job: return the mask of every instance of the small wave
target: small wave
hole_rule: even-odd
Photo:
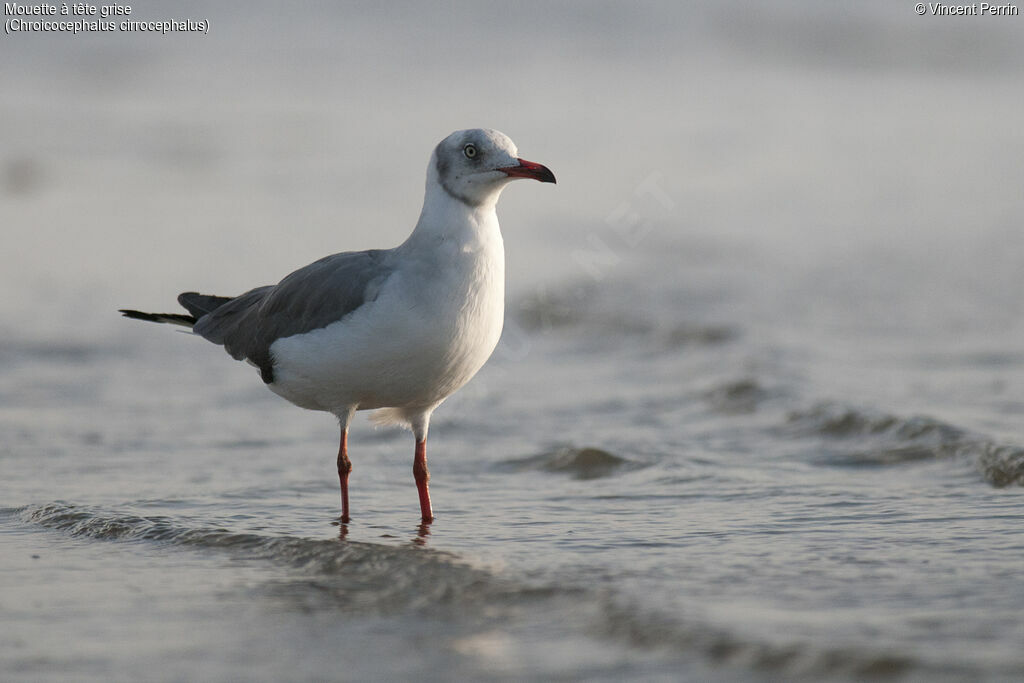
[[[1024,448],[1018,447],[986,443],[979,445],[976,458],[978,467],[984,478],[995,487],[1000,488],[1016,485],[1024,485]]]
[[[598,448],[586,447],[581,448],[563,447],[552,451],[529,457],[505,461],[498,466],[507,471],[523,471],[536,470],[570,475],[575,479],[587,480],[610,476],[621,470],[635,469],[643,465]]]
[[[901,417],[867,412],[832,404],[821,404],[807,411],[791,413],[782,431],[788,436],[824,438],[829,442],[823,449],[816,449],[814,461],[824,465],[880,467],[943,459],[960,459],[972,462],[986,482],[996,487],[1024,485],[1024,448],[1006,444],[999,444],[983,436],[926,416]]]
[[[23,508],[20,512],[21,518],[26,522],[63,532],[73,537],[112,541],[150,541],[185,546],[216,549],[250,549],[265,548],[267,555],[273,555],[282,541],[287,540],[298,545],[319,542],[300,539],[282,539],[255,534],[234,532],[224,529],[206,529],[185,527],[165,516],[144,516],[111,513],[96,509],[58,502]]]
[[[520,606],[537,603],[557,594],[572,595],[572,589],[563,590],[520,584],[473,566],[453,554],[416,544],[390,545],[333,539],[317,539],[238,532],[220,528],[193,528],[166,517],[123,514],[63,503],[24,507],[15,512],[24,522],[59,531],[73,537],[106,541],[150,542],[168,546],[225,553],[237,559],[260,560],[292,567],[298,571],[285,579],[273,580],[254,589],[302,610],[339,608],[351,612],[383,614],[395,611],[446,608],[463,609],[481,604]]]
[[[790,413],[786,431],[797,434],[812,434],[839,438],[875,435],[890,435],[898,439],[913,440],[929,439],[942,442],[960,440],[965,434],[963,430],[928,417],[916,416],[906,418],[883,414],[876,414],[826,402],[806,411]]]
[[[226,553],[236,558],[261,559],[298,568],[298,572],[248,588],[299,611],[339,610],[348,615],[387,615],[411,610],[433,618],[452,613],[465,620],[456,629],[486,630],[491,623],[526,628],[535,623],[559,623],[605,642],[618,642],[672,662],[681,657],[690,662],[694,654],[717,665],[793,677],[818,678],[827,677],[888,678],[928,668],[919,662],[890,652],[827,648],[804,642],[782,644],[742,635],[683,615],[663,613],[620,601],[606,591],[574,586],[533,585],[470,566],[452,554],[414,546],[392,546],[359,542],[272,536],[213,528],[193,528],[166,517],[123,514],[63,502],[15,509],[0,509],[0,515],[14,515],[27,522],[80,538],[110,541],[141,541]]]
[[[705,399],[715,411],[728,414],[753,413],[760,403],[769,398],[770,394],[755,379],[747,378],[719,385],[702,393]]]
[[[139,516],[62,503],[53,503],[15,509],[0,509],[0,513],[20,517],[21,521],[61,532],[71,537],[116,542],[148,542],[160,545],[222,553],[237,559],[260,560],[293,568],[298,571],[252,588],[260,593],[285,602],[298,610],[343,609],[346,613],[385,614],[411,610],[425,610],[435,613],[440,608],[478,614],[487,610],[520,610],[578,597],[580,588],[541,586],[511,580],[470,564],[452,553],[426,548],[419,544],[389,545],[334,539],[316,539],[237,532],[221,528],[193,528],[164,516]]]
[[[145,541],[201,549],[244,552],[247,557],[261,558],[313,569],[320,573],[332,573],[347,565],[365,563],[409,562],[412,558],[456,564],[455,558],[438,551],[426,551],[416,547],[392,546],[352,541],[325,540],[286,536],[276,536],[234,531],[222,528],[192,528],[165,516],[144,516],[106,511],[59,502],[22,508],[17,512],[23,521],[59,531],[73,537],[112,541]]]
[[[824,678],[885,679],[898,678],[913,670],[919,672],[928,667],[911,657],[895,652],[857,648],[823,647],[804,642],[788,643],[751,639],[725,629],[664,614],[660,615],[608,601],[602,607],[602,615],[597,627],[603,635],[626,641],[637,647],[654,651],[697,650],[712,662],[722,666],[735,666],[777,676],[815,680]]]
[[[959,451],[959,445],[947,445],[933,446],[900,446],[889,448],[880,448],[844,453],[839,455],[827,456],[823,459],[826,464],[855,467],[882,467],[892,465],[896,465],[954,457]]]

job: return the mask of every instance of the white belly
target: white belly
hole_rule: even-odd
[[[504,259],[500,244],[481,253],[455,253],[444,261],[452,266],[441,273],[416,272],[415,264],[408,270],[394,273],[374,301],[369,302],[336,323],[314,331],[279,339],[271,346],[275,380],[269,388],[300,407],[341,413],[350,409],[397,408],[424,408],[436,405],[471,379],[487,360],[501,335],[504,307]]]

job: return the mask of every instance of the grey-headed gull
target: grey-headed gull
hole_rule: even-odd
[[[423,210],[411,235],[395,248],[332,254],[294,272],[275,285],[259,287],[233,298],[186,292],[177,298],[188,314],[162,314],[123,309],[125,317],[182,325],[258,368],[263,381],[274,392],[301,408],[331,412],[339,419],[341,431],[337,461],[342,503],[342,522],[350,521],[348,481],[352,467],[347,450],[347,430],[356,410],[374,409],[374,422],[406,424],[415,436],[414,472],[423,522],[433,521],[425,446],[431,414],[445,399],[472,378],[492,354],[504,324],[504,249],[496,213],[498,196],[511,180],[524,177],[554,184],[556,176],[545,166],[518,158],[517,146],[505,135],[489,128],[455,131],[437,145],[429,161]]]

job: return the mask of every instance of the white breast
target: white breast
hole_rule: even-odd
[[[348,408],[416,408],[436,405],[471,379],[489,358],[501,334],[504,310],[504,252],[496,217],[486,231],[474,231],[484,239],[438,240],[429,249],[418,243],[382,287],[377,297],[336,323],[314,331],[280,339],[272,345],[275,381],[269,388],[299,406],[338,413]]]

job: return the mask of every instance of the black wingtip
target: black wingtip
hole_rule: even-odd
[[[147,313],[140,311],[129,309],[119,309],[119,312],[126,318],[136,319],[154,322],[160,322],[158,318],[153,314]]]
[[[123,317],[151,322],[176,324],[191,327],[197,322],[197,318],[190,315],[167,313],[149,313],[131,309],[118,309]]]

